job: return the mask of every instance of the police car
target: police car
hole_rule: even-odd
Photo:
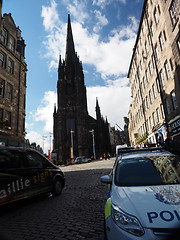
[[[101,177],[101,182],[109,184],[109,189],[107,199],[105,206],[105,232],[108,240],[117,240],[121,239],[126,240],[134,240],[138,239],[145,240],[154,240],[165,239],[178,229],[180,225],[180,158],[168,152],[162,151],[144,151],[140,152],[135,152],[124,154],[115,163],[112,173]]]

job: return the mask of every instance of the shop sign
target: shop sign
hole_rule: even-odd
[[[169,129],[171,134],[175,134],[180,133],[180,118],[179,118],[175,121],[174,121],[170,124],[169,125]]]

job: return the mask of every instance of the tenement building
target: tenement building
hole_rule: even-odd
[[[67,160],[78,156],[95,157],[100,157],[103,153],[110,152],[109,123],[102,116],[98,101],[96,98],[96,119],[92,118],[88,113],[87,104],[86,87],[84,81],[84,75],[81,61],[79,59],[75,50],[70,18],[70,14],[68,17],[65,60],[59,59],[57,90],[57,105],[54,109],[54,127],[53,131],[54,139],[54,152],[57,153],[57,161],[66,163]]]
[[[7,145],[20,146],[24,146],[25,132],[25,113],[26,91],[26,78],[27,66],[25,62],[25,43],[21,35],[21,30],[16,26],[12,17],[10,13],[2,15],[2,0],[0,2],[0,143]]]
[[[129,115],[129,132],[131,145],[138,146],[145,142],[157,144],[160,141],[164,141],[168,134],[180,144],[180,20],[180,0],[145,0],[143,6],[138,32],[129,69],[128,76],[130,84],[132,101],[130,106]]]

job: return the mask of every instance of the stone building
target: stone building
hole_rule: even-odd
[[[179,19],[180,7],[180,0],[145,0],[143,6],[139,27],[131,61],[128,74],[130,84],[132,101],[129,112],[129,125],[130,141],[132,146],[141,145],[144,141],[151,143],[157,144],[158,141],[165,141],[168,132],[176,141],[180,143],[180,61],[180,23]]]
[[[124,132],[122,129],[121,131],[115,128],[115,126],[111,127],[110,128],[110,137],[111,147],[112,153],[115,157],[116,150],[116,146],[118,145],[122,145],[126,144],[126,141]]]
[[[10,13],[2,15],[2,0],[0,2],[0,142],[6,145],[20,146],[24,146],[25,138],[25,114],[26,92],[26,78],[27,66],[25,62],[25,44],[24,40],[21,35],[21,31],[18,26],[16,26],[14,21]]]
[[[96,152],[96,157],[98,157],[104,153],[110,151],[109,126],[108,122],[101,115],[100,107],[96,99],[96,119],[92,118],[88,113],[86,91],[86,87],[84,83],[84,76],[82,64],[75,50],[70,18],[70,14],[68,16],[68,17],[65,60],[59,59],[57,90],[57,107],[54,108],[54,127],[53,131],[54,137],[54,149],[53,151],[57,153],[57,162],[66,162],[68,159],[79,156],[83,156],[92,157]]]

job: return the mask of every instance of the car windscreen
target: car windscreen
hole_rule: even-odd
[[[118,161],[115,173],[115,184],[119,186],[141,186],[154,185],[175,184],[179,184],[180,182],[180,158],[176,156],[157,156],[151,157],[147,156],[149,157],[139,157],[126,159]]]

